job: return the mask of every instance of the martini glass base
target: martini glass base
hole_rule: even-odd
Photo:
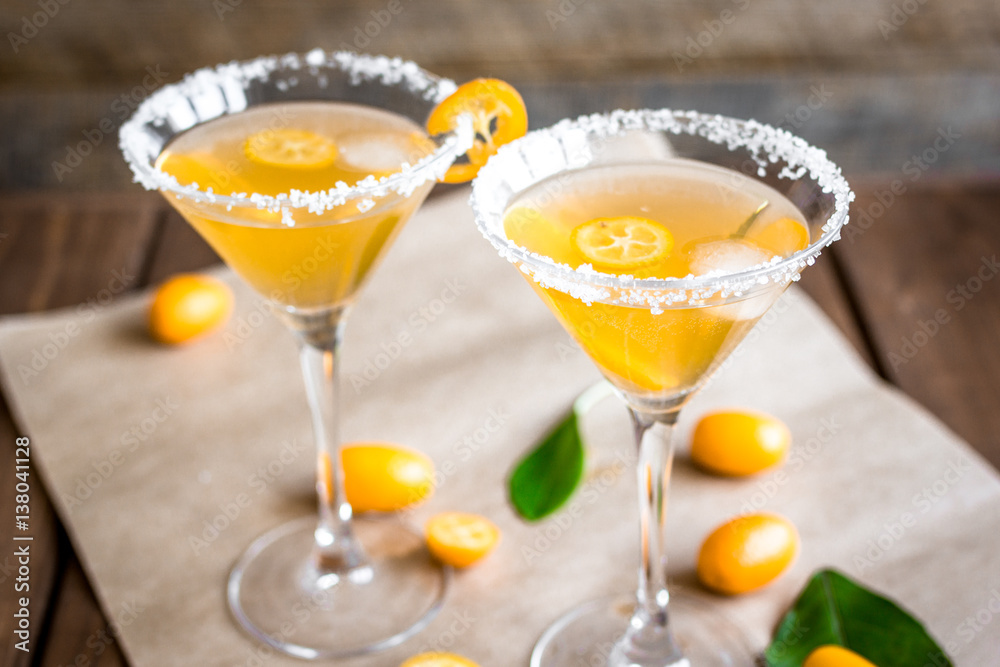
[[[343,575],[318,575],[313,562],[315,518],[286,523],[260,537],[248,548],[231,571],[227,591],[229,607],[239,624],[254,638],[281,652],[303,659],[340,658],[383,650],[398,645],[427,626],[440,609],[451,578],[451,569],[435,562],[426,550],[422,536],[396,519],[355,519],[352,523],[355,536],[364,548],[370,562]]]
[[[542,636],[532,652],[530,667],[744,667],[755,664],[754,654],[742,630],[709,604],[689,593],[670,591],[670,625],[685,658],[673,663],[652,662],[647,665],[616,664],[609,661],[616,642],[625,634],[635,603],[634,595],[603,598],[579,605],[557,620]]]

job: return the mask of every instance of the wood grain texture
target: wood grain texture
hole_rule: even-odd
[[[708,0],[704,2],[668,2],[664,0],[626,0],[611,3],[592,0],[435,0],[340,0],[336,3],[226,0],[212,1],[92,0],[57,4],[53,17],[39,16],[37,3],[5,3],[0,11],[0,33],[6,37],[0,75],[5,84],[56,87],[118,83],[131,86],[143,80],[147,66],[157,66],[175,76],[200,66],[269,53],[342,48],[409,57],[444,75],[465,79],[480,75],[538,81],[613,79],[625,72],[675,76],[710,73],[738,74],[798,70],[923,72],[951,68],[986,70],[997,65],[1000,54],[1000,12],[994,3],[968,0],[943,3],[860,0],[832,3],[803,3],[792,0]]]
[[[57,521],[41,482],[33,466],[29,472],[30,495],[29,530],[24,532],[16,531],[13,524],[15,512],[15,478],[15,440],[22,435],[16,428],[5,403],[0,398],[0,474],[4,477],[2,487],[4,492],[0,498],[0,515],[4,519],[0,525],[0,541],[4,546],[0,558],[0,633],[4,639],[0,653],[0,665],[7,667],[26,667],[32,664],[32,656],[43,636],[46,618],[52,607],[51,598],[60,573],[60,558],[57,533]],[[22,597],[31,599],[28,606],[31,638],[29,645],[30,653],[16,649],[13,632],[17,627],[13,615],[20,607],[18,600]],[[30,573],[25,577],[19,573],[20,564],[14,553],[16,547],[27,543],[30,553]],[[16,542],[12,540],[15,532],[33,537],[31,542]],[[29,590],[18,590],[15,585],[29,585]]]
[[[175,273],[197,271],[218,263],[221,261],[214,251],[182,217],[165,202],[161,203],[164,221],[160,237],[152,251],[148,276],[149,284],[156,285]],[[149,195],[159,199],[159,195]]]
[[[970,184],[915,182],[906,177],[896,181],[906,191],[893,195],[888,182],[859,188],[852,218],[837,252],[845,267],[849,292],[855,295],[864,327],[869,333],[876,357],[889,380],[925,406],[1000,469],[1000,412],[996,407],[1000,398],[1000,347],[996,346],[1000,317],[1000,180]]]
[[[97,311],[119,295],[137,286],[144,271],[147,248],[157,224],[158,204],[148,196],[84,195],[71,196],[51,192],[43,196],[7,196],[0,199],[0,313],[32,312],[75,305]],[[75,656],[95,649],[85,646],[90,634],[82,630],[107,624],[88,584],[82,577],[73,578],[74,567],[79,573],[79,564],[65,540],[36,470],[31,468],[31,564],[30,587],[32,629],[31,653],[22,653],[5,639],[1,665],[23,667],[42,654],[39,640],[67,655],[66,661],[40,664],[71,664]],[[15,461],[14,439],[20,434],[5,405],[0,408],[0,472],[13,476]],[[0,598],[0,636],[12,638],[15,597],[7,592],[14,589],[5,554],[0,556],[4,593]],[[9,545],[14,511],[12,492],[0,495],[0,515],[6,518],[0,529],[0,540]],[[13,486],[4,481],[3,489],[11,490]],[[109,648],[106,655],[113,656],[116,649]]]
[[[947,150],[939,154],[931,169],[936,173],[963,174],[979,171],[1000,172],[1000,124],[995,122],[995,110],[1000,107],[1000,67],[997,72],[924,74],[905,77],[808,73],[770,75],[744,79],[716,76],[673,81],[654,76],[623,76],[616,81],[544,84],[512,79],[525,98],[532,128],[546,127],[563,118],[618,108],[669,107],[751,118],[787,129],[824,148],[848,175],[898,172],[909,158],[930,148],[942,129],[961,135]],[[0,191],[55,188],[140,193],[117,147],[117,129],[131,107],[122,103],[123,88],[104,87],[86,91],[0,93]],[[90,151],[77,161],[71,156]],[[78,165],[67,171],[60,165]]]
[[[106,306],[118,295],[136,287],[145,262],[147,245],[155,229],[159,206],[152,196],[93,194],[76,196],[59,193],[48,193],[42,196],[3,196],[0,201],[0,253],[0,313],[31,312],[79,304],[83,307],[98,310]]]
[[[127,624],[132,618],[130,610],[118,610],[119,620],[106,620],[98,606],[91,588],[76,558],[72,558],[66,564],[58,594],[54,601],[49,640],[40,652],[40,665],[73,667],[84,665],[88,667],[120,667],[128,664],[117,642],[117,629],[120,624]]]
[[[872,361],[871,350],[863,332],[859,327],[856,316],[846,295],[836,267],[832,250],[828,250],[817,261],[815,265],[802,273],[799,285],[821,308],[851,344],[862,359],[871,365]]]

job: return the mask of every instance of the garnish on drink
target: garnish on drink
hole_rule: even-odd
[[[615,112],[565,121],[512,143],[488,162],[474,183],[472,203],[480,231],[522,275],[628,404],[635,434],[642,557],[635,596],[595,600],[569,611],[543,634],[532,654],[532,666],[545,667],[597,664],[622,667],[752,664],[752,650],[740,630],[692,598],[667,589],[666,509],[673,452],[672,431],[682,407],[821,249],[838,238],[852,196],[837,167],[821,152],[786,133],[754,122],[665,109]],[[793,526],[775,516],[740,519],[707,539],[700,568],[709,585],[726,592],[748,591],[773,579],[789,565],[798,547]],[[656,160],[603,149],[627,133],[623,147],[650,146],[649,154],[671,156]],[[811,202],[801,211],[788,197]]]
[[[523,133],[527,123],[516,91],[501,82],[476,82],[460,88],[400,59],[316,50],[206,68],[151,95],[121,129],[121,146],[137,180],[150,189],[158,189],[239,276],[265,298],[297,338],[317,448],[318,517],[287,523],[256,539],[231,570],[226,593],[235,620],[258,641],[298,658],[323,659],[353,656],[394,646],[422,629],[439,610],[450,578],[447,569],[429,558],[423,535],[402,521],[357,521],[350,500],[362,509],[392,510],[426,497],[431,491],[429,460],[410,453],[375,449],[348,451],[342,468],[339,438],[337,362],[348,308],[399,232],[437,182],[460,157],[469,178],[501,142]],[[284,629],[301,608],[310,609],[306,619],[296,619],[294,634]],[[347,622],[358,613],[368,613],[379,622]],[[345,468],[356,484],[345,486]]]
[[[747,211],[756,211],[754,229],[767,230],[775,221],[790,229],[797,228],[794,238],[809,238],[802,216],[784,196],[753,180],[736,189],[729,185],[733,173],[713,166],[677,161],[673,163],[596,166],[559,174],[558,181],[544,180],[521,192],[508,205],[503,225],[510,242],[576,270],[589,264],[595,271],[644,279],[664,279],[742,271],[770,261],[776,253],[749,238],[732,238],[747,218]],[[624,305],[584,301],[557,288],[531,281],[532,286],[616,386],[629,393],[688,392],[738,343],[770,305],[770,295],[733,304],[657,311]],[[771,202],[764,211],[757,211],[762,200]]]
[[[490,156],[494,155],[500,146],[524,135],[527,130],[527,113],[521,95],[509,84],[499,79],[476,79],[462,85],[433,111],[427,123],[427,130],[432,135],[454,130],[461,117],[472,116],[475,135],[474,145],[448,171],[443,180],[448,183],[460,183],[472,180]]]

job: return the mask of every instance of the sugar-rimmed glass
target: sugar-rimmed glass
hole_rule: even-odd
[[[624,397],[632,418],[638,455],[638,477],[642,555],[636,595],[588,602],[568,612],[544,633],[532,654],[531,667],[606,665],[610,667],[667,667],[753,664],[753,655],[742,630],[696,593],[681,596],[667,588],[666,511],[674,445],[671,436],[681,408],[740,341],[741,337],[826,246],[838,239],[853,195],[838,169],[822,151],[784,131],[751,121],[667,109],[615,112],[565,121],[506,145],[483,167],[473,185],[472,203],[478,227],[485,237],[541,291],[554,290],[585,303],[648,311],[647,315],[671,317],[682,312],[720,313],[746,324],[720,343],[711,361],[693,381],[660,391],[643,391],[597,364]],[[735,271],[720,270],[684,278],[640,279],[561,264],[511,242],[504,228],[504,214],[523,191],[544,181],[551,185],[546,197],[559,192],[563,185],[559,176],[597,165],[650,161],[647,153],[631,160],[626,149],[605,150],[626,136],[660,148],[662,159],[677,164],[709,164],[731,169],[733,189],[755,179],[778,191],[801,211],[809,230],[809,246],[789,255]],[[587,342],[564,315],[559,319],[586,351]]]
[[[294,232],[371,222],[380,215],[380,232],[366,243],[360,266],[345,290],[283,288],[277,271],[348,259],[333,252],[288,255],[287,265],[260,272],[254,265],[265,263],[268,243],[257,243],[258,257],[205,235],[230,266],[273,305],[276,312],[297,337],[317,448],[319,517],[284,524],[254,541],[234,566],[226,591],[232,614],[251,635],[280,651],[305,659],[335,658],[366,653],[397,645],[426,626],[441,607],[451,572],[429,557],[419,532],[396,520],[358,520],[347,503],[340,464],[338,424],[338,354],[346,316],[355,294],[402,226],[453,162],[473,144],[472,122],[460,122],[455,132],[431,138],[435,145],[413,156],[396,172],[383,177],[369,176],[355,184],[337,183],[320,192],[289,191],[275,196],[225,190],[233,174],[217,174],[212,183],[183,184],[157,166],[157,159],[172,141],[189,129],[230,114],[287,102],[343,102],[390,111],[423,126],[434,107],[456,89],[454,82],[432,75],[411,62],[386,57],[317,51],[268,57],[200,70],[152,94],[121,128],[120,146],[137,180],[148,189],[156,189],[198,229],[206,220],[235,232],[266,228],[287,238]]]

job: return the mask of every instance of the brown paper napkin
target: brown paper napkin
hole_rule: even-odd
[[[300,665],[250,641],[233,623],[225,606],[224,581],[233,562],[256,536],[286,520],[314,512],[312,439],[293,340],[255,295],[224,273],[237,290],[238,310],[223,334],[182,349],[153,345],[143,333],[145,296],[122,299],[89,322],[73,311],[6,319],[0,327],[0,356],[5,390],[20,425],[32,438],[36,462],[107,615],[122,618],[121,645],[136,666]],[[463,193],[428,203],[406,229],[351,314],[343,357],[345,438],[394,440],[425,450],[445,474],[433,499],[412,515],[417,524],[436,510],[459,509],[488,514],[504,529],[503,543],[485,564],[458,574],[442,613],[422,634],[394,650],[341,664],[392,666],[424,648],[458,651],[487,666],[525,665],[538,634],[571,605],[597,596],[632,589],[638,557],[636,516],[629,430],[623,408],[611,398],[585,420],[591,443],[589,493],[579,495],[583,511],[529,526],[516,519],[506,503],[504,481],[513,463],[599,375],[517,274],[478,236]],[[877,381],[806,296],[791,290],[684,414],[670,508],[670,572],[680,583],[691,583],[697,547],[712,526],[750,507],[784,513],[801,529],[804,550],[791,572],[760,594],[711,601],[743,624],[757,646],[764,647],[775,623],[814,569],[832,565],[896,598],[919,616],[962,665],[992,664],[1000,647],[1000,548],[1000,482],[973,451],[906,398]],[[705,410],[733,404],[774,412],[790,425],[796,442],[783,469],[751,480],[714,479],[691,468],[683,451],[691,425]],[[56,355],[44,347],[70,324],[80,329]]]

